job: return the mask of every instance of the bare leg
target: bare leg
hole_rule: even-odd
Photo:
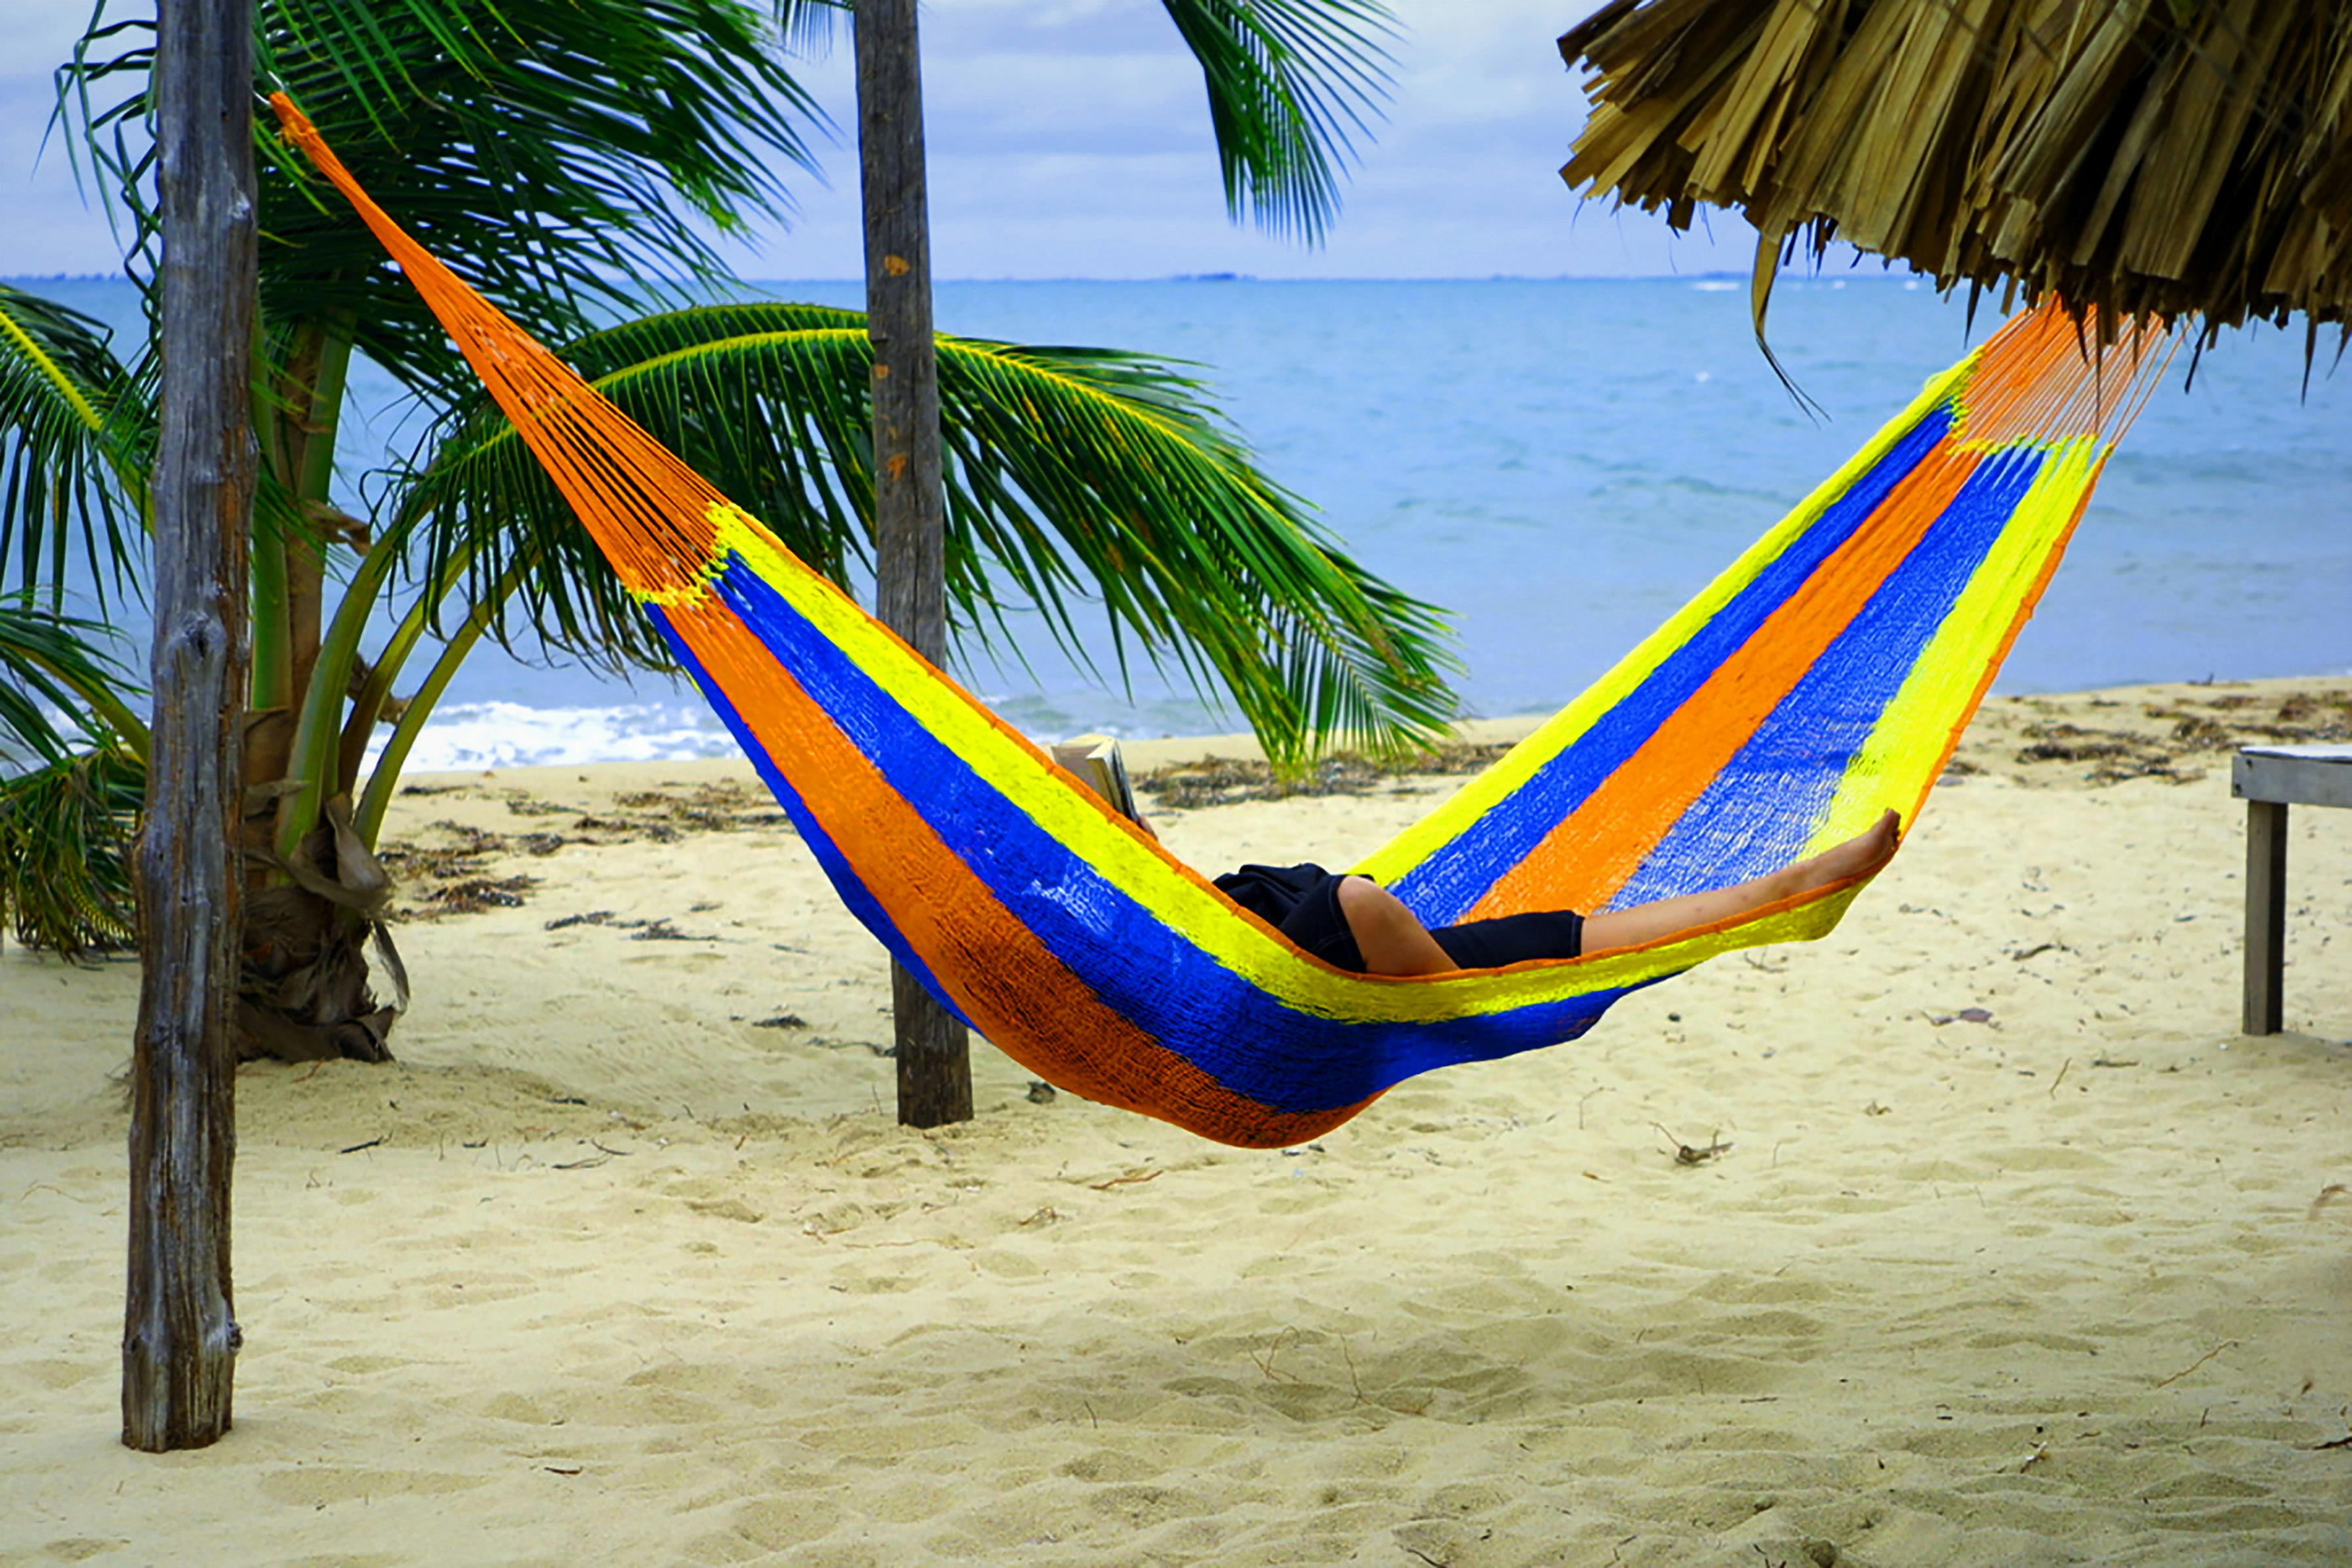
[[[1891,860],[1898,843],[1898,815],[1890,808],[1870,829],[1832,848],[1771,874],[1728,888],[1682,896],[1586,917],[1583,942],[1588,952],[1637,946],[1674,934],[1733,919],[1764,906],[1839,880],[1873,875]]]
[[[1356,940],[1368,973],[1389,975],[1417,975],[1452,972],[1456,966],[1420,921],[1395,896],[1365,878],[1350,876],[1341,882],[1338,895],[1340,910]]]

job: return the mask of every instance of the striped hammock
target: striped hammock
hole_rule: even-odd
[[[1860,890],[1851,879],[1638,948],[1412,979],[1349,973],[1310,958],[1163,850],[778,542],[416,244],[361,190],[299,111],[280,95],[283,128],[353,204],[431,307],[787,811],[851,911],[934,994],[1020,1065],[1061,1088],[1239,1146],[1282,1146],[1318,1137],[1409,1076],[1578,1038],[1621,996],[1738,948],[1824,936]],[[1431,926],[1546,909],[1607,910],[1745,881],[1862,832],[1890,806],[1912,823],[2056,563],[2112,447],[2155,383],[2166,342],[2128,326],[2103,353],[2087,352],[2074,322],[2049,306],[2015,318],[1919,397],[1692,602],[1558,716],[1362,866]]]

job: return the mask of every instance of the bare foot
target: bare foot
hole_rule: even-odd
[[[1800,891],[1848,879],[1872,876],[1891,861],[1899,842],[1899,815],[1890,807],[1868,830],[1790,868]]]

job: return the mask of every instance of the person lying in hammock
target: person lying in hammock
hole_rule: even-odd
[[[1425,975],[1638,946],[1664,937],[1740,917],[1772,903],[1833,882],[1874,874],[1890,861],[1896,848],[1900,819],[1890,808],[1871,828],[1827,850],[1768,875],[1724,889],[1685,895],[1588,916],[1567,910],[1528,912],[1431,930],[1392,894],[1365,877],[1335,875],[1312,863],[1283,868],[1251,865],[1215,879],[1216,887],[1310,954],[1343,969],[1379,975]]]

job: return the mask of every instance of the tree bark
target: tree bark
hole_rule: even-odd
[[[940,664],[945,654],[944,528],[937,368],[933,327],[916,0],[856,0],[855,16],[867,313],[874,356],[872,391],[877,521],[877,615],[926,658]],[[967,1030],[910,973],[894,964],[893,984],[899,1122],[921,1128],[970,1119],[972,1113]]]
[[[130,1151],[129,1279],[122,1353],[122,1441],[148,1452],[209,1445],[230,1426],[234,1362],[240,1340],[230,1295],[230,1182],[235,1143],[232,1018],[242,889],[232,848],[240,818],[239,755],[247,667],[244,614],[256,456],[250,425],[249,367],[256,291],[255,180],[251,144],[252,0],[162,0],[157,47],[157,128],[163,223],[162,425],[154,481],[154,719],[147,813],[137,852],[143,970],[133,1070]]]

